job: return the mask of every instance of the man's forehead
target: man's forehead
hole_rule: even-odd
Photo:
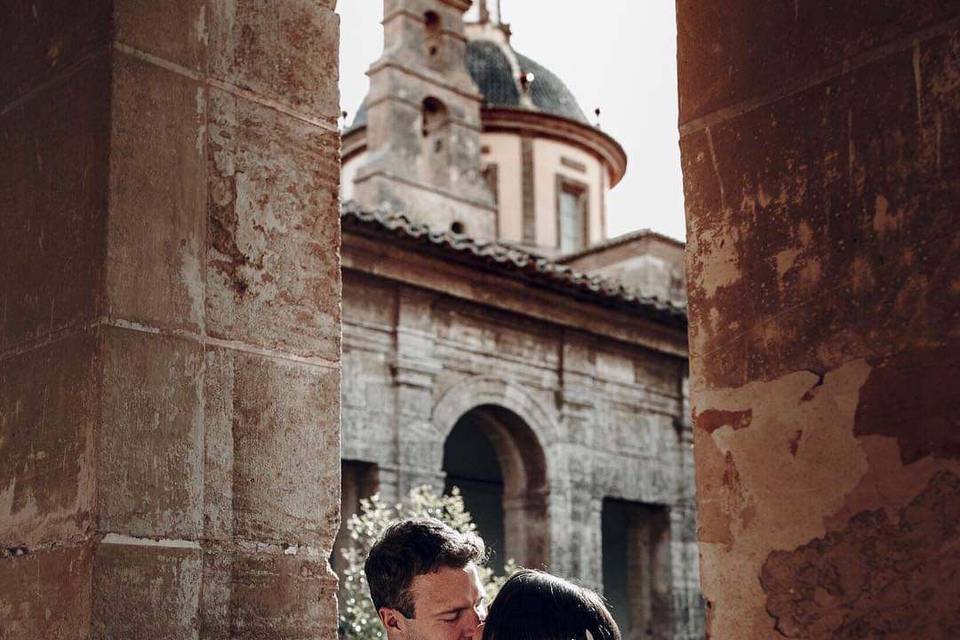
[[[428,615],[432,612],[439,612],[455,607],[471,607],[480,595],[478,570],[472,562],[462,568],[443,567],[434,572],[416,576],[410,584],[418,616],[421,612]]]

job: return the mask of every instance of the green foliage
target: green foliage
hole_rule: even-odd
[[[476,532],[476,528],[457,488],[453,488],[451,495],[442,495],[427,486],[413,488],[403,503],[388,505],[377,495],[361,500],[360,513],[351,516],[346,525],[351,539],[351,545],[342,551],[347,564],[340,588],[339,636],[343,640],[359,640],[384,639],[385,635],[370,597],[363,567],[365,559],[372,545],[388,526],[401,519],[427,516],[437,518],[461,533]],[[481,580],[485,587],[488,603],[492,600],[507,577],[517,569],[511,559],[506,564],[506,576],[496,576],[491,568],[484,566],[479,568]]]

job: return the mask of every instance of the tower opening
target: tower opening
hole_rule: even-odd
[[[422,136],[427,137],[438,134],[445,126],[448,122],[448,112],[446,106],[438,99],[434,97],[428,97],[423,100],[422,107]]]
[[[441,70],[443,65],[442,57],[440,53],[442,45],[443,35],[443,26],[439,14],[434,11],[426,11],[424,15],[425,34],[424,41],[424,45],[427,56],[428,64],[432,69]]]

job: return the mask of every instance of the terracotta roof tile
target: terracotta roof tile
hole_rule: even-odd
[[[653,319],[672,325],[686,327],[687,322],[686,309],[671,302],[648,296],[627,288],[618,282],[598,276],[581,273],[551,260],[508,244],[496,242],[480,242],[463,235],[432,230],[426,225],[412,221],[402,214],[363,210],[356,202],[348,202],[343,205],[341,216],[342,226],[345,232],[351,231],[383,238],[390,238],[426,249],[445,253],[451,257],[502,270],[524,277],[538,284],[563,291],[597,303],[636,310]]]

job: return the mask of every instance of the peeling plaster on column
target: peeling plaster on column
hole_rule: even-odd
[[[778,276],[782,278],[794,265],[801,252],[795,248],[789,248],[781,251],[775,254],[774,259],[777,268]]]
[[[890,203],[883,194],[877,194],[875,201],[875,211],[872,223],[872,227],[875,233],[881,236],[896,230],[899,225],[900,219],[896,211],[890,213]]]
[[[196,91],[196,105],[197,113],[200,123],[197,128],[196,148],[199,155],[202,157],[205,151],[207,138],[206,113],[206,89],[203,87],[198,87]]]
[[[718,162],[711,131],[709,127],[706,127],[705,131],[711,158],[712,165],[716,176],[719,188],[721,208],[726,211],[725,198],[725,192],[724,185]]]
[[[714,295],[720,288],[734,284],[742,277],[739,261],[739,253],[737,249],[737,230],[733,226],[730,231],[719,229],[715,232],[705,229],[699,237],[699,260],[701,264],[710,265],[710,269],[704,269],[700,282],[708,299]]]
[[[922,110],[923,102],[922,98],[923,90],[923,84],[921,70],[921,57],[920,42],[915,42],[913,49],[913,64],[916,89],[916,98],[917,120],[918,126],[922,126]]]
[[[899,516],[898,511],[920,493],[934,475],[942,471],[960,472],[960,462],[927,457],[905,466],[901,460],[901,450],[895,438],[879,436],[859,437],[860,446],[867,456],[868,470],[857,485],[845,497],[843,506],[837,512],[824,516],[824,525],[829,531],[842,529],[852,517],[862,511],[884,509],[891,521],[897,523]]]
[[[207,8],[205,4],[200,7],[198,18],[194,25],[195,32],[198,42],[205,46],[208,44],[209,36],[207,26],[207,15],[206,17]]]
[[[857,487],[869,471],[867,452],[854,436],[854,419],[861,388],[870,373],[870,365],[859,359],[828,373],[812,398],[808,393],[820,378],[809,372],[797,372],[772,381],[752,383],[736,389],[702,390],[696,394],[695,416],[710,410],[735,412],[752,411],[752,420],[747,428],[724,426],[709,434],[698,425],[695,431],[701,533],[701,560],[704,597],[712,603],[713,629],[740,628],[744,637],[769,637],[773,626],[763,606],[765,597],[759,581],[725,580],[724,576],[758,575],[771,550],[791,550],[827,532],[823,519],[843,509],[847,495]],[[803,445],[793,455],[792,443],[801,429]]]
[[[186,250],[182,246],[179,250],[180,262],[180,272],[181,280],[190,302],[190,319],[202,329],[204,325],[204,318],[205,292],[203,268],[197,252],[193,246]],[[195,242],[193,244],[200,244]]]

